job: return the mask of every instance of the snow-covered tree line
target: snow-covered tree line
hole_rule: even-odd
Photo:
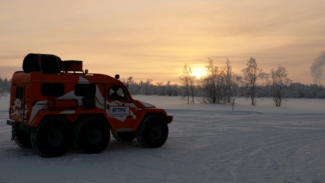
[[[11,80],[6,79],[8,78],[2,79],[0,76],[0,96],[7,93],[10,93],[11,84]]]
[[[129,92],[133,95],[152,95],[171,96],[178,96],[179,94],[180,86],[176,84],[172,84],[171,81],[163,82],[158,82],[154,83],[152,79],[148,79],[145,81],[136,82],[132,76],[131,76],[126,79],[122,79],[123,84],[128,87]]]
[[[185,86],[173,83],[173,85],[170,81],[164,82],[155,82],[150,79],[143,81],[138,82],[134,81],[132,76],[133,83],[128,84],[126,79],[122,79],[123,83],[127,86],[129,90],[132,95],[149,95],[172,96],[180,96],[185,97],[185,100],[187,100],[183,92],[186,92]],[[289,87],[287,87],[288,91],[285,95],[285,98],[325,98],[325,87],[321,85],[311,84],[291,83]],[[240,86],[240,82],[236,80],[240,76],[236,76],[235,81],[231,87],[232,92],[231,95],[233,97],[244,97],[248,95],[246,87]],[[193,87],[193,91],[194,92],[190,92],[189,103],[192,103],[192,93],[193,93],[196,98],[202,96],[203,89],[200,84],[202,81],[195,78]],[[256,93],[256,97],[272,97],[271,92],[270,94],[271,89],[271,85],[266,84],[259,87]]]

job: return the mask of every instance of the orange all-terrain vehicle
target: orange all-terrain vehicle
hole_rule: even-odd
[[[24,58],[23,65],[23,71],[18,71],[13,74],[12,81],[9,114],[10,119],[6,123],[12,126],[12,138],[21,148],[34,148],[42,157],[55,157],[63,155],[74,144],[81,152],[88,153],[99,153],[107,147],[110,139],[110,131],[117,141],[130,141],[136,139],[144,147],[154,148],[162,146],[166,142],[168,135],[168,123],[172,122],[173,117],[167,115],[165,110],[157,108],[153,105],[133,99],[127,88],[119,79],[119,74],[115,78],[101,74],[90,73],[82,70],[82,61],[63,61],[58,57],[54,55],[40,54],[29,54]]]

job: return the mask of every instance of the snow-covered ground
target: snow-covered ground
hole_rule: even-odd
[[[174,115],[174,121],[169,126],[169,137],[165,145],[156,149],[149,149],[141,148],[136,141],[121,143],[112,138],[109,145],[105,151],[99,154],[81,154],[72,148],[68,153],[61,157],[55,158],[42,158],[32,151],[19,148],[14,142],[10,141],[11,135],[11,127],[5,124],[8,117],[8,97],[1,97],[0,102],[0,182],[26,182],[41,183],[45,182],[76,183],[123,182],[207,182],[230,183],[261,183],[265,182],[276,183],[325,183],[325,100],[317,99],[291,99],[287,101],[279,108],[274,107],[271,99],[258,99],[256,107],[250,106],[250,101],[243,98],[236,99],[236,104],[233,112],[230,105],[220,105],[204,104],[186,105],[177,97],[141,96],[134,96],[134,98],[150,103],[167,110],[169,114]]]

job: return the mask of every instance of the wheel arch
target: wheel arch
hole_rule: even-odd
[[[152,116],[156,115],[161,117],[166,120],[167,124],[172,122],[173,118],[173,116],[171,116],[167,115],[166,111],[162,110],[158,110],[160,111],[148,111],[144,116],[141,121],[142,121],[148,116]]]
[[[167,124],[171,122],[172,119],[170,119],[166,112],[162,111],[149,111],[145,113],[144,113],[139,122],[135,124],[137,126],[134,126],[134,128],[136,131],[139,127],[147,117],[152,116],[158,116],[164,119],[165,119],[165,120]],[[172,115],[171,117],[172,118]]]

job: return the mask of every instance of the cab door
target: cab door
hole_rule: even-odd
[[[125,106],[126,100],[126,94],[122,87],[118,86],[113,86],[109,88],[108,96],[110,101],[108,105],[109,105],[109,116],[114,118],[118,117],[120,118],[124,118],[128,116],[129,114],[129,107],[127,106]]]
[[[108,97],[109,101],[107,105],[107,112],[111,122],[117,132],[122,131],[132,131],[131,126],[132,128],[133,124],[134,120],[130,114],[130,107],[128,102],[127,104],[127,97],[126,92],[123,86],[112,86],[108,88]]]
[[[10,109],[11,111],[11,119],[18,122],[27,122],[28,110],[28,105],[29,101],[28,92],[30,87],[29,83],[26,83],[22,84],[14,84],[13,86],[15,87],[14,92],[14,96],[11,97],[11,101],[12,109]]]

